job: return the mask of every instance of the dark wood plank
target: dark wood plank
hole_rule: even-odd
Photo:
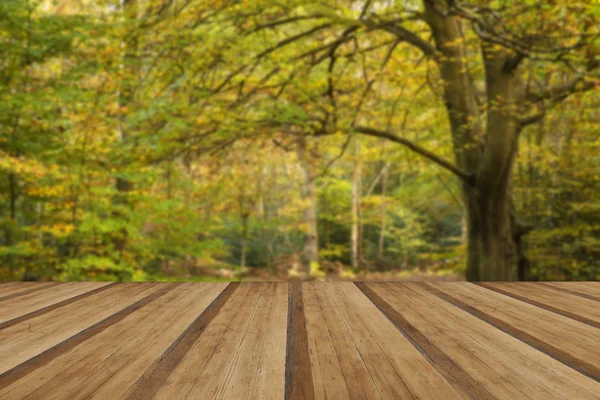
[[[168,377],[187,353],[190,348],[202,334],[227,301],[239,286],[239,283],[231,283],[217,297],[196,319],[186,330],[165,352],[162,357],[151,366],[148,369],[135,383],[129,395],[129,399],[151,399],[162,386]]]
[[[389,304],[385,301],[365,283],[356,283],[356,285],[398,329],[423,355],[429,359],[439,372],[461,392],[473,399],[496,399],[480,383],[475,380],[461,367],[457,364],[439,348],[409,322]]]
[[[108,289],[118,285],[117,281],[112,283],[84,293],[60,302],[51,305],[13,319],[0,323],[0,331],[14,325],[49,312],[68,305],[80,300],[101,292]]]
[[[145,306],[157,298],[165,294],[179,284],[176,283],[166,285],[116,313],[93,325],[87,328],[75,335],[48,349],[34,357],[14,367],[0,375],[0,390],[1,390],[37,369],[42,367],[62,354],[80,344],[141,308]]]
[[[534,336],[474,307],[443,291],[427,283],[415,283],[427,291],[452,304],[478,318],[522,341],[568,366],[597,381],[600,382],[600,368],[582,360],[552,345],[541,340]]]
[[[287,340],[285,379],[285,400],[311,400],[315,398],[310,361],[308,342],[308,338],[302,293],[302,284],[298,281],[290,284],[288,311]]]

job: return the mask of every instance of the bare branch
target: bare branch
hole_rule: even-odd
[[[474,183],[475,176],[466,172],[444,159],[424,148],[404,138],[398,136],[390,132],[378,130],[372,128],[359,126],[359,127],[354,128],[355,131],[363,134],[375,137],[382,138],[401,144],[418,154],[426,158],[451,172],[469,185],[473,185]]]
[[[557,101],[562,100],[574,93],[586,91],[595,88],[597,82],[586,80],[584,75],[580,75],[566,83],[551,86],[546,89],[534,92],[527,93],[526,100],[533,102],[539,102],[545,100],[553,100]]]
[[[400,39],[416,47],[426,55],[432,57],[435,55],[436,51],[434,46],[413,32],[393,22],[384,22],[386,21],[379,22],[371,20],[365,20],[361,22],[368,28],[375,30],[382,30],[395,35]]]

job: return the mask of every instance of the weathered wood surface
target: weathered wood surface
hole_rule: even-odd
[[[0,283],[0,399],[459,399],[600,399],[600,283],[359,283],[337,282],[276,283]]]

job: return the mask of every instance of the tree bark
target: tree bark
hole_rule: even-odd
[[[249,214],[245,212],[242,216],[242,243],[241,247],[240,268],[246,268],[247,249],[248,235],[248,230]]]
[[[390,163],[386,161],[382,174],[381,200],[380,209],[381,214],[380,219],[380,229],[378,242],[377,259],[380,264],[383,265],[384,257],[384,252],[385,238],[387,218],[387,199],[386,199],[389,174]]]
[[[124,47],[123,62],[120,67],[124,72],[124,77],[119,87],[118,100],[119,108],[130,107],[133,100],[134,86],[134,82],[136,78],[137,68],[133,66],[135,58],[137,57],[138,45],[137,35],[130,32],[128,36],[124,38],[122,43]],[[134,190],[134,183],[121,177],[116,177],[115,182],[115,188],[117,192],[115,199],[115,203],[130,206],[129,194]],[[121,11],[126,18],[132,18],[137,19],[138,15],[138,7],[137,0],[120,0]],[[127,230],[123,227],[112,239],[113,247],[120,256],[124,252],[128,236]],[[121,120],[118,129],[121,143],[126,143],[128,137],[128,133]],[[111,213],[114,218],[126,218],[119,212],[115,210]]]
[[[521,237],[525,232],[517,222],[512,204],[512,171],[517,150],[519,127],[515,112],[520,104],[519,83],[513,54],[506,50],[499,50],[484,44],[481,51],[485,69],[485,85],[487,96],[487,120],[485,132],[481,123],[481,113],[477,104],[476,92],[466,62],[466,50],[460,22],[455,16],[447,15],[447,2],[439,0],[425,0],[425,17],[432,30],[436,48],[440,55],[438,61],[441,77],[444,82],[444,100],[451,127],[455,159],[459,168],[476,178],[471,182],[464,182],[462,189],[466,215],[468,247],[466,276],[469,281],[490,280],[509,281],[518,279],[519,258],[525,255],[521,250]]]
[[[307,148],[307,139],[302,135],[298,140],[297,149],[298,156],[303,174],[302,197],[304,206],[303,213],[303,218],[306,229],[302,254],[302,262],[308,274],[312,265],[319,263],[318,244],[317,210],[316,176],[314,165],[314,160]]]
[[[362,263],[362,227],[361,204],[362,169],[360,139],[358,137],[354,138],[355,144],[355,157],[352,178],[352,212],[351,239],[351,263],[353,268],[359,268]]]

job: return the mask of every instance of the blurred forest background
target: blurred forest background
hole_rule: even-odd
[[[505,278],[524,279],[539,280],[600,280],[600,176],[599,5],[598,1],[403,0],[391,1],[223,0],[2,0],[0,10],[0,280],[65,280],[284,279],[291,277],[463,279],[475,247],[484,248],[474,260],[485,268],[468,279]],[[505,199],[485,212],[495,214],[507,207],[504,219],[510,226],[482,219],[494,231],[512,230],[507,274],[486,275],[486,269],[501,268],[485,259],[500,254],[486,248],[494,239],[476,227],[472,193],[491,193],[491,199]],[[466,153],[481,149],[476,167]],[[514,86],[514,101],[501,91]],[[524,228],[515,233],[514,212]],[[502,58],[504,67],[497,71],[492,61]],[[471,111],[459,115],[461,103]],[[508,75],[507,84],[494,73]],[[506,122],[507,131],[493,131]]]

